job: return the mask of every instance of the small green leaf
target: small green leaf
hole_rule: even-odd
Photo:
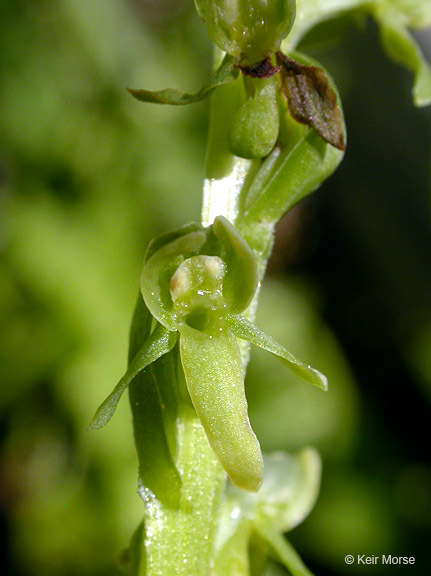
[[[256,530],[262,538],[266,541],[269,546],[270,551],[274,559],[282,563],[289,571],[294,576],[313,576],[312,572],[307,568],[298,554],[291,544],[285,539],[283,535],[279,533],[269,521],[256,524]]]
[[[404,18],[402,14],[396,10],[392,4],[384,2],[376,5],[374,12],[375,17],[379,24],[382,43],[385,50],[390,57],[413,72],[414,76],[413,97],[416,106],[425,106],[431,104],[431,70],[430,66],[425,59],[420,48],[413,37],[408,31],[404,24]]]
[[[176,508],[179,502],[181,485],[180,475],[175,465],[170,443],[170,432],[175,422],[167,426],[165,410],[162,403],[159,385],[158,363],[164,358],[161,358],[146,370],[139,373],[130,384],[129,389],[130,404],[133,416],[133,425],[135,444],[138,457],[140,482],[144,488],[149,490],[167,507]],[[172,394],[175,395],[176,382],[171,380]]]
[[[233,483],[246,490],[257,491],[261,485],[263,470],[262,456],[259,443],[249,423],[244,386],[241,355],[236,339],[221,319],[214,320],[205,332],[194,329],[186,324],[180,327],[180,347],[181,359],[191,399],[211,446]]]
[[[129,397],[133,418],[133,425],[135,444],[138,457],[140,484],[154,493],[160,501],[169,507],[177,508],[180,496],[181,480],[172,456],[175,452],[172,438],[176,420],[176,387],[177,381],[172,369],[172,364],[176,365],[176,348],[170,352],[160,357],[146,369],[138,373],[129,386]],[[129,362],[131,362],[149,337],[151,326],[153,319],[140,294],[139,295],[132,322],[129,340]],[[168,382],[164,382],[163,377],[169,377]],[[169,392],[169,401],[165,398]],[[168,393],[167,387],[171,388]]]
[[[328,387],[327,378],[318,371],[303,363],[297,359],[281,345],[270,336],[263,332],[243,316],[239,315],[232,315],[227,318],[227,322],[232,331],[237,337],[247,341],[265,350],[270,352],[279,358],[283,364],[290,368],[293,372],[304,380],[326,391]]]
[[[281,68],[282,88],[287,100],[289,111],[293,118],[299,122],[313,128],[324,141],[343,151],[345,150],[343,119],[336,94],[324,70],[314,65],[306,65],[289,58],[278,52],[277,61]]]
[[[170,353],[164,355],[149,367],[148,380],[156,388],[159,404],[159,408],[163,424],[164,433],[170,454],[175,457],[177,450],[177,427],[178,405],[182,398],[180,400],[180,388],[186,389],[180,363],[179,350],[177,345]]]
[[[221,245],[221,251],[220,256],[226,265],[227,269],[226,275],[223,282],[223,293],[230,312],[237,313],[246,309],[253,297],[256,291],[258,283],[258,272],[256,259],[251,249],[235,228],[227,219],[222,216],[217,216],[214,221],[213,230]]]
[[[145,368],[163,355],[170,351],[175,345],[177,338],[177,333],[170,332],[164,327],[159,324],[145,342],[140,349],[130,364],[126,372],[112,392],[100,406],[92,420],[90,427],[93,430],[98,429],[106,425],[112,417],[122,395],[132,380]]]
[[[132,89],[128,88],[129,93],[138,100],[147,103],[152,103],[173,105],[177,106],[182,105],[186,105],[198,102],[210,96],[213,91],[218,87],[234,81],[239,73],[238,69],[234,64],[234,58],[226,54],[221,65],[201,90],[194,94],[184,93],[174,89],[166,89],[158,91],[151,91],[140,89]]]

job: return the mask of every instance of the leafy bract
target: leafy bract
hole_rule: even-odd
[[[130,364],[126,372],[112,392],[100,406],[97,411],[90,425],[90,429],[98,429],[106,425],[112,417],[122,395],[133,379],[143,370],[164,354],[168,353],[175,345],[177,338],[177,334],[169,331],[164,327],[159,324],[144,343]]]
[[[144,523],[142,520],[134,532],[130,540],[129,547],[122,551],[119,561],[120,565],[124,572],[130,576],[135,576],[139,574],[139,568],[143,560],[145,561],[145,548],[142,544],[142,542],[145,537],[145,528]]]
[[[174,461],[175,447],[172,443],[172,432],[176,422],[176,403],[177,375],[173,361],[177,356],[177,347],[159,358],[144,370],[139,372],[129,385],[129,396],[133,419],[133,429],[139,467],[139,478],[141,487],[147,487],[165,506],[177,508],[180,496],[181,479]],[[129,360],[132,361],[149,335],[153,319],[140,294],[139,295],[131,326],[129,350]],[[169,333],[169,338],[177,338],[177,333]],[[169,386],[169,401],[165,390]]]
[[[238,219],[238,226],[241,232],[256,223],[261,224],[270,224],[275,223],[293,206],[303,198],[319,187],[335,170],[343,158],[343,152],[324,142],[312,129],[304,134],[293,148],[281,153],[274,164],[270,175],[261,190],[255,194],[252,186],[248,194],[255,199]]]
[[[142,89],[134,89],[128,88],[128,92],[138,100],[143,102],[150,103],[165,104],[178,106],[191,104],[202,100],[210,96],[213,91],[218,87],[234,81],[239,73],[238,69],[234,64],[234,58],[226,54],[220,66],[203,87],[195,94],[184,93],[175,89],[166,89],[158,91],[150,91]]]
[[[303,363],[297,359],[273,338],[262,331],[244,317],[239,314],[234,316],[229,316],[227,320],[228,324],[232,331],[237,337],[247,341],[273,354],[295,374],[304,380],[326,391],[328,387],[327,378],[318,371]]]
[[[98,409],[90,425],[90,429],[98,429],[107,424],[113,415],[123,393],[128,386],[133,419],[134,433],[139,465],[139,476],[141,484],[148,488],[168,507],[177,507],[179,499],[181,481],[172,456],[175,448],[172,438],[172,431],[176,418],[176,376],[175,367],[171,366],[172,362],[164,362],[173,352],[179,333],[170,331],[158,323],[151,333],[153,319],[140,294],[139,295],[130,331],[129,366],[125,374],[113,391]],[[168,395],[163,388],[167,382],[170,388]]]

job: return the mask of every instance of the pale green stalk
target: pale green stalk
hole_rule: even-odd
[[[211,574],[215,554],[214,537],[218,524],[222,494],[227,476],[208,442],[205,432],[193,408],[183,404],[178,415],[178,440],[179,451],[176,463],[181,475],[182,483],[179,509],[171,509],[163,506],[149,490],[143,489],[141,493],[145,506],[143,541],[147,558],[141,558],[139,576],[206,576]],[[223,141],[220,132],[220,115],[229,114],[236,87],[222,87],[212,97],[210,119],[210,130],[207,160],[207,173],[219,175],[225,173],[219,178],[209,176],[205,181],[202,214],[203,225],[210,225],[217,215],[222,215],[234,222],[238,214],[240,192],[251,161],[236,159],[220,148],[219,143]]]
[[[139,575],[144,576],[200,576],[209,574],[213,560],[214,538],[220,503],[225,477],[225,473],[209,445],[204,431],[192,407],[182,406],[178,415],[178,437],[179,455],[176,463],[182,477],[182,484],[179,509],[165,508],[149,490],[142,488],[141,495],[145,504],[145,513],[144,518],[145,528],[143,536],[147,559],[141,559]]]

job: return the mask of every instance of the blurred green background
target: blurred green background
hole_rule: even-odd
[[[124,400],[111,424],[100,432],[86,431],[94,410],[124,372],[128,331],[145,247],[151,237],[199,217],[209,103],[176,109],[137,104],[126,92],[125,86],[197,90],[209,75],[212,51],[192,3],[169,0],[18,0],[2,3],[0,26],[0,379],[0,508],[3,574],[27,576],[114,576],[120,573],[115,558],[142,517],[142,505],[136,493],[136,465],[128,406]],[[410,574],[424,574],[431,526],[431,469],[428,450],[431,386],[431,345],[429,199],[430,111],[413,108],[410,92],[411,76],[383,57],[374,26],[368,21],[361,31],[352,27],[340,43],[320,46],[304,40],[304,48],[330,70],[342,93],[349,135],[348,151],[340,169],[317,193],[293,209],[280,224],[258,318],[259,325],[329,376],[330,391],[325,395],[293,380],[269,356],[254,350],[247,383],[252,422],[265,450],[295,449],[311,443],[321,451],[324,465],[321,497],[309,519],[290,535],[310,567],[320,576],[357,573],[361,569],[343,564],[346,554],[416,556],[416,565],[404,568]],[[430,35],[420,36],[429,59]],[[393,574],[404,573],[403,567],[389,567]],[[386,570],[381,566],[371,566],[375,575]]]

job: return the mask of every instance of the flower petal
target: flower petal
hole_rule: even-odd
[[[327,379],[323,374],[298,360],[280,344],[274,339],[258,328],[243,316],[239,315],[227,316],[227,322],[231,330],[237,337],[247,341],[265,350],[270,352],[276,356],[297,375],[306,381],[326,391],[328,387]]]
[[[94,430],[102,427],[106,425],[112,417],[122,395],[130,383],[137,375],[141,371],[156,360],[168,352],[174,347],[177,340],[177,333],[168,331],[166,328],[159,324],[144,343],[130,364],[126,372],[112,392],[99,407],[90,425],[90,429]]]
[[[261,485],[263,472],[263,461],[259,443],[249,423],[242,371],[242,361],[237,341],[226,325],[219,319],[219,324],[204,332],[192,328],[186,324],[180,327],[180,350],[182,363],[190,396],[210,444],[233,483],[242,488],[256,492]]]
[[[184,93],[174,89],[166,89],[158,91],[150,91],[141,89],[132,89],[128,88],[128,92],[139,101],[150,103],[177,105],[185,105],[194,103],[209,97],[214,90],[220,86],[234,81],[238,75],[239,71],[234,64],[234,59],[227,54],[221,65],[216,72],[212,75],[207,83],[197,93],[193,94]]]

